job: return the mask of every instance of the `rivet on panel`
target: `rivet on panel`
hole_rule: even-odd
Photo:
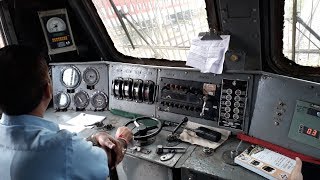
[[[239,59],[239,57],[237,55],[233,54],[232,54],[229,59],[234,62],[238,61]]]

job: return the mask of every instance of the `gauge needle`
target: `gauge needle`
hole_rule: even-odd
[[[79,96],[78,98],[81,103],[83,102],[81,98]]]

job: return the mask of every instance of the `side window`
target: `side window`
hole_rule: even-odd
[[[150,58],[186,61],[187,54],[190,48],[191,40],[201,32],[208,31],[209,29],[207,18],[206,5],[205,0],[131,0],[92,0],[93,3],[103,23],[117,50],[121,53],[128,56],[140,58]]]
[[[0,35],[0,48],[4,47],[5,45],[4,40],[1,32]]]
[[[320,22],[320,0],[285,0],[284,11],[283,41],[283,51],[284,56],[298,64],[303,66],[320,67]]]

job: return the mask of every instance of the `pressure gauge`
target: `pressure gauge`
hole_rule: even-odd
[[[61,109],[65,109],[69,107],[71,101],[70,98],[69,94],[68,94],[64,92],[60,92],[54,96],[54,102],[57,108],[58,109],[63,110]]]
[[[61,75],[60,80],[63,85],[67,88],[69,89],[73,89],[77,88],[80,84],[81,80],[81,76],[80,72],[77,67],[72,66],[70,67],[65,68],[61,71]]]
[[[92,67],[89,67],[85,69],[83,73],[83,79],[86,84],[90,86],[93,86],[98,83],[99,79],[99,74],[97,70],[98,69],[96,69]]]
[[[50,55],[68,52],[73,51],[77,51],[77,47],[76,47],[68,16],[67,10],[65,8],[63,9],[58,9],[46,11],[39,11],[38,14],[48,49],[48,54]]]
[[[47,31],[50,33],[60,32],[61,31],[65,31],[66,29],[66,25],[65,21],[58,17],[53,17],[49,19],[46,24]]]
[[[104,92],[98,91],[94,93],[91,98],[91,102],[92,106],[96,109],[94,110],[102,110],[107,107],[108,99],[107,95]]]
[[[82,90],[81,90],[75,94],[74,97],[74,105],[75,105],[77,109],[83,109],[87,107],[89,103],[89,98],[90,100],[88,93]]]

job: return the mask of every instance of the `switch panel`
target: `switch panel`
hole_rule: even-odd
[[[170,112],[173,113],[186,115],[194,117],[203,118],[209,120],[218,120],[219,114],[219,104],[220,94],[219,90],[215,84],[211,84],[202,82],[182,80],[169,78],[161,78],[160,83],[160,97],[158,109],[160,111]],[[203,91],[206,89],[208,91]]]
[[[246,81],[241,80],[223,79],[222,82],[221,96],[219,97],[221,98],[220,105],[220,117],[218,125],[221,126],[232,128],[236,129],[243,130],[244,122],[244,118],[246,109],[247,95],[247,90],[248,82]]]

